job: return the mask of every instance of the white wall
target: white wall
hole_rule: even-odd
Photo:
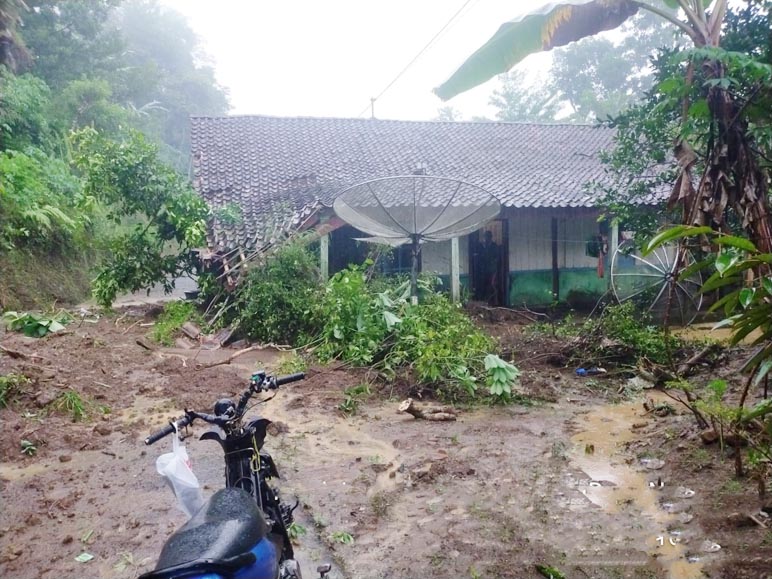
[[[508,209],[506,215],[509,220],[509,241],[510,271],[546,270],[552,268],[551,235],[551,218],[558,217],[558,264],[560,268],[588,268],[597,266],[597,258],[585,255],[586,244],[589,238],[599,233],[598,210],[579,208],[567,208],[556,210]],[[422,244],[422,271],[427,272],[436,272],[442,274],[450,274],[451,245],[448,241]],[[464,236],[459,239],[460,269],[461,276],[469,273],[469,236]]]
[[[568,208],[556,210],[513,209],[507,211],[509,218],[509,239],[510,271],[522,271],[552,269],[551,230],[551,217],[558,217],[558,267],[566,268],[594,267],[597,263],[597,259],[585,255],[586,243],[590,237],[598,234],[597,210],[580,208]]]

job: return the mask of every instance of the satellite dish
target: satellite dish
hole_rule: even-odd
[[[483,188],[461,180],[423,175],[408,175],[382,178],[360,183],[342,191],[334,200],[333,209],[338,216],[352,226],[370,235],[365,241],[390,245],[396,247],[408,243],[412,245],[411,293],[414,304],[417,297],[418,260],[421,243],[445,240],[471,233],[499,214],[501,207],[499,200]]]

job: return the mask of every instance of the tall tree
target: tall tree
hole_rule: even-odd
[[[15,72],[29,64],[29,54],[23,40],[20,36],[18,30],[22,18],[21,13],[27,7],[22,0],[0,0],[0,64]]]
[[[182,14],[161,6],[156,0],[128,0],[117,13],[117,24],[127,43],[126,66],[123,71],[123,77],[116,88],[116,98],[130,103],[137,111],[143,111],[145,120],[152,123],[154,118],[158,123],[161,141],[167,145],[163,155],[178,168],[186,168],[190,150],[189,117],[196,114],[217,115],[226,113],[229,107],[227,91],[217,84],[213,68],[209,63],[198,38]]]
[[[109,18],[114,8],[119,4],[120,0],[25,0],[30,10],[23,15],[22,36],[33,57],[32,73],[44,80],[53,90],[63,89],[70,81],[88,77],[108,77],[114,69],[120,67],[120,57],[124,49],[120,35],[109,28]]]
[[[546,83],[542,84],[538,82],[530,84],[524,84],[521,79],[523,75],[515,73],[511,73],[502,77],[501,86],[495,90],[488,103],[497,109],[496,116],[498,120],[510,122],[551,122],[556,120],[561,109],[560,98],[559,94],[547,88]]]

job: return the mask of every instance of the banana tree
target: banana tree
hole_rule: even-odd
[[[710,135],[705,139],[707,150],[702,158],[693,149],[685,129],[673,152],[681,170],[670,197],[670,204],[682,206],[684,223],[692,225],[709,225],[716,229],[726,229],[725,208],[734,210],[748,235],[760,250],[767,253],[772,251],[772,229],[770,225],[768,199],[769,175],[760,167],[744,113],[748,104],[730,91],[729,82],[723,82],[725,75],[724,63],[718,56],[722,25],[727,9],[727,0],[654,0],[647,2],[636,0],[570,0],[548,4],[537,10],[502,25],[490,40],[469,57],[453,75],[434,91],[441,99],[447,100],[508,70],[530,54],[551,49],[617,27],[641,10],[648,10],[671,22],[690,38],[698,51],[692,58],[685,74],[687,83],[691,82],[695,65],[699,66],[704,81],[702,97],[709,112]],[[694,179],[693,170],[701,160],[704,171],[699,180]],[[684,122],[689,110],[688,100],[683,107]],[[668,10],[679,9],[679,16]],[[709,52],[716,48],[716,56]]]

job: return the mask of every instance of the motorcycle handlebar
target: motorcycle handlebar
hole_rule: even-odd
[[[144,441],[146,445],[150,445],[170,434],[188,425],[192,422],[192,417],[186,415],[178,420],[171,422],[165,427],[147,437]]]
[[[221,426],[228,421],[231,417],[223,417],[189,411],[186,410],[186,415],[175,421],[171,422],[165,427],[147,437],[144,441],[146,445],[150,445],[170,434],[190,424],[194,419],[199,418],[209,423],[216,424]],[[262,390],[275,389],[282,385],[304,379],[306,374],[299,372],[284,376],[269,378],[266,386],[266,382],[262,382]],[[249,398],[249,391],[243,396],[242,404],[245,406]]]
[[[285,384],[305,379],[305,373],[301,372],[297,372],[299,373],[295,373],[288,375],[275,378],[275,383],[277,387]]]

